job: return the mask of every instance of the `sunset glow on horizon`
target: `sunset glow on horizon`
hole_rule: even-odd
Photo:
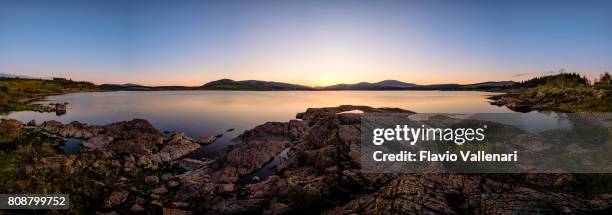
[[[540,2],[522,1],[513,2],[493,1],[331,1],[131,1],[18,1],[8,0],[0,2],[0,73],[17,74],[38,77],[64,77],[98,83],[133,83],[158,86],[165,85],[199,86],[207,82],[220,79],[277,81],[312,86],[322,86],[342,83],[375,82],[390,79],[419,84],[457,83],[462,84],[490,81],[522,80],[562,68],[593,78],[605,71],[612,71],[612,18],[610,2],[544,1]]]

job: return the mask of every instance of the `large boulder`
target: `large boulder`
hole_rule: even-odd
[[[43,130],[63,137],[72,138],[77,138],[86,139],[84,146],[93,149],[110,148],[116,153],[126,153],[134,155],[150,155],[156,153],[164,142],[165,136],[155,128],[148,121],[141,119],[135,119],[130,121],[124,121],[101,126],[90,126],[75,121],[65,125],[56,121],[47,121],[38,126]]]
[[[110,148],[114,151],[120,153],[127,153],[135,155],[149,155],[158,151],[158,147],[164,143],[164,135],[152,126],[148,121],[140,119],[134,119],[134,120],[115,123],[104,126],[105,133],[113,138],[113,142],[110,144]]]
[[[286,123],[274,122],[270,122],[257,126],[253,129],[245,132],[238,137],[236,141],[241,142],[230,147],[220,155],[215,164],[217,171],[213,174],[213,178],[220,183],[231,183],[237,180],[240,176],[245,175],[261,167],[276,156],[293,142],[298,140],[303,134],[306,127],[304,121],[293,120]]]
[[[107,208],[112,208],[117,206],[125,202],[127,199],[129,195],[129,192],[127,191],[113,191],[110,196],[107,197],[104,201],[104,207]]]
[[[154,162],[159,163],[173,161],[183,157],[194,151],[198,150],[201,146],[201,145],[185,135],[183,132],[174,134],[170,141],[164,145],[162,149],[155,154],[151,155],[151,160]]]
[[[41,129],[51,133],[57,134],[63,129],[64,125],[61,123],[57,121],[53,120],[49,121],[45,121],[38,127],[41,128]]]
[[[63,137],[82,138],[87,139],[97,135],[91,132],[88,125],[75,121],[72,122],[71,123],[64,125],[61,130],[60,128],[59,135]]]
[[[153,186],[158,184],[159,182],[159,178],[156,176],[146,176],[144,179],[145,184],[150,185],[148,186]]]

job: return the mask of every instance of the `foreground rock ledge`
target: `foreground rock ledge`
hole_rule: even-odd
[[[612,212],[612,194],[588,194],[571,192],[574,179],[566,174],[550,175],[527,174],[528,179],[539,186],[517,185],[478,175],[438,174],[360,174],[360,113],[353,110],[368,113],[414,113],[410,111],[393,108],[378,108],[345,105],[327,108],[310,108],[289,122],[268,122],[245,132],[236,139],[237,144],[227,148],[219,157],[213,160],[203,160],[183,159],[181,155],[195,148],[194,141],[180,133],[166,136],[156,130],[145,120],[136,120],[101,126],[88,126],[78,123],[63,124],[55,122],[44,122],[39,128],[66,137],[86,138],[91,146],[88,151],[75,155],[41,159],[40,163],[59,163],[59,171],[64,171],[85,160],[85,154],[94,154],[93,160],[101,165],[111,165],[118,155],[123,156],[114,164],[122,168],[150,168],[169,163],[184,166],[183,173],[146,177],[139,182],[149,190],[143,191],[130,189],[130,185],[116,185],[105,201],[98,203],[105,208],[92,208],[103,213],[126,212],[197,214],[401,214],[550,214],[605,213]],[[277,167],[275,174],[261,181],[256,180],[244,185],[236,182],[242,177],[259,169],[287,147],[291,147],[287,160]],[[22,124],[12,122],[5,130],[13,131]],[[164,209],[157,211],[151,208]]]

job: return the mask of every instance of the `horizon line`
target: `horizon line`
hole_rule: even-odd
[[[385,81],[397,81],[408,84],[413,84],[419,86],[440,85],[449,84],[466,85],[483,83],[492,82],[517,82],[512,80],[496,81],[491,80],[487,81],[476,82],[464,84],[453,82],[438,83],[426,84],[422,84],[410,82],[394,79],[386,79],[378,81],[368,82],[370,81],[363,81],[352,83],[346,83],[344,82],[327,85],[316,85],[298,84],[290,82],[276,81],[265,80],[255,79],[246,79],[240,80],[228,78],[222,78],[220,79],[212,80],[199,85],[171,85],[173,84],[167,85],[149,85],[130,82],[122,83],[102,83],[97,85],[126,85],[130,84],[148,87],[176,87],[174,86],[181,87],[200,87],[208,83],[221,80],[244,81],[260,81],[267,82],[282,83],[302,86],[314,88],[319,88],[332,86],[339,85],[352,85],[362,83],[371,83],[369,84],[377,83]]]

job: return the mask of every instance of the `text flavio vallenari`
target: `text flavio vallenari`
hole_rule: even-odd
[[[409,143],[409,147],[414,147],[419,142],[429,142],[433,141],[446,142],[452,142],[459,146],[466,144],[466,143],[483,144],[482,141],[486,139],[486,125],[476,128],[436,128],[421,126],[416,128],[405,125],[397,125],[393,128],[374,128],[372,142],[376,146],[382,146],[385,142],[390,141],[402,143],[405,142]],[[372,157],[374,161],[410,161],[441,162],[465,161],[466,162],[516,162],[518,159],[518,154],[516,150],[509,153],[490,153],[483,150],[461,150],[460,148],[454,152],[446,151],[442,153],[433,152],[428,150],[419,150],[415,152],[409,151],[398,151],[392,152],[374,151]]]
[[[430,151],[422,150],[417,153],[405,151],[401,151],[398,153],[384,153],[381,151],[375,151],[373,154],[374,161],[384,162],[388,161],[415,162],[413,161],[426,162],[453,162],[459,160],[469,162],[493,162],[497,161],[506,162],[516,162],[518,158],[518,154],[516,150],[511,153],[504,154],[496,153],[487,153],[484,151],[459,151],[459,153],[450,153],[448,150],[444,153],[433,153]]]

